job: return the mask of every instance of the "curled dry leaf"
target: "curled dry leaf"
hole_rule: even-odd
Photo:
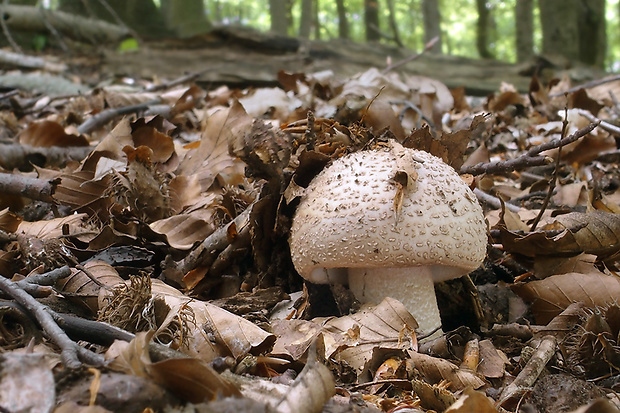
[[[601,211],[594,211],[586,213],[574,212],[559,216],[551,223],[541,228],[543,230],[561,230],[560,234],[550,237],[543,232],[534,232],[524,236],[502,229],[501,234],[502,243],[507,251],[532,257],[542,255],[558,255],[565,256],[576,255],[583,252],[600,256],[608,256],[617,252],[620,248],[620,214]]]
[[[325,402],[335,394],[335,385],[333,377],[331,373],[327,367],[316,360],[313,354],[299,375],[292,384],[289,390],[285,395],[274,407],[275,411],[279,413],[316,413],[321,412]]]
[[[420,403],[424,408],[439,411],[443,411],[456,402],[457,400],[453,393],[446,389],[448,383],[444,382],[432,385],[423,380],[413,379],[411,382],[413,391],[420,399]]]
[[[48,239],[59,238],[65,235],[64,231],[68,231],[69,234],[78,233],[84,230],[86,226],[84,222],[87,217],[87,214],[75,214],[60,218],[32,222],[22,221],[19,225],[17,232],[18,232],[29,237],[36,237],[42,239]]]
[[[407,350],[412,349],[417,350],[417,340],[414,332],[418,325],[413,317],[400,302],[387,296],[379,305],[361,311],[344,317],[330,319],[325,322],[322,329],[325,346],[325,355],[329,358],[336,358],[345,362],[355,369],[357,375],[361,374],[366,364],[372,357],[374,350],[379,347],[383,348]],[[315,321],[321,323],[320,319]]]
[[[467,368],[460,368],[453,363],[447,360],[415,352],[409,351],[408,370],[413,370],[414,368],[422,374],[426,380],[432,383],[438,383],[444,380],[450,383],[448,388],[452,391],[464,390],[467,386],[477,389],[485,385],[485,381],[478,374]]]
[[[240,395],[239,390],[232,384],[221,376],[208,365],[201,360],[189,358],[169,359],[155,363],[151,362],[148,350],[150,341],[153,336],[153,332],[148,333],[138,333],[130,343],[117,341],[106,351],[106,359],[111,360],[109,366],[112,370],[119,371],[151,379],[169,390],[183,400],[195,403],[212,400],[219,396],[227,397]]]
[[[84,264],[84,268],[89,272],[90,276],[80,270],[72,269],[72,273],[69,277],[61,279],[56,283],[56,287],[62,292],[68,293],[69,299],[85,306],[95,315],[100,310],[104,297],[110,293],[115,286],[125,282],[113,267],[105,262],[97,260],[93,260]]]
[[[150,228],[154,231],[165,236],[169,245],[173,248],[181,250],[188,250],[192,248],[196,242],[202,241],[216,229],[213,223],[190,215],[173,215],[175,216],[156,221],[150,224]]]
[[[616,303],[620,294],[620,282],[616,277],[603,274],[592,274],[568,273],[551,276],[542,280],[521,284],[516,284],[511,287],[514,292],[526,300],[532,302],[531,309],[538,324],[546,324],[554,317],[559,314],[572,303],[583,302],[588,308],[603,307]]]
[[[275,335],[266,332],[253,323],[245,319],[220,308],[210,303],[193,300],[174,288],[155,279],[152,288],[153,294],[162,298],[170,309],[166,318],[157,331],[163,331],[168,323],[172,321],[186,306],[192,310],[196,327],[188,339],[188,343],[182,347],[182,351],[206,361],[211,361],[216,357],[232,356],[237,359],[250,353],[256,354],[268,351],[275,341]]]
[[[507,356],[500,350],[496,349],[491,340],[486,339],[479,342],[480,358],[480,362],[476,371],[481,375],[488,378],[502,378],[505,373],[505,365],[509,363]]]
[[[8,233],[12,233],[16,232],[19,226],[23,219],[9,210],[9,208],[4,208],[0,213],[0,230]]]
[[[60,147],[79,146],[88,146],[89,142],[85,137],[66,133],[64,128],[56,122],[47,120],[36,122],[31,122],[25,130],[20,135],[19,142],[24,145],[28,145],[36,147],[49,147],[56,146]]]
[[[482,393],[474,390],[471,388],[466,388],[463,395],[451,406],[444,413],[469,413],[473,412],[480,413],[497,413],[498,411],[494,406],[493,402],[486,396]]]
[[[235,102],[230,108],[222,109],[216,112],[205,120],[199,146],[189,150],[181,161],[176,172],[181,175],[189,175],[196,174],[199,178],[203,190],[209,189],[218,174],[228,176],[227,181],[233,181],[244,176],[243,171],[244,167],[243,163],[232,157],[229,153],[229,145],[236,137],[245,135],[252,125],[252,119],[245,111],[239,102]]]

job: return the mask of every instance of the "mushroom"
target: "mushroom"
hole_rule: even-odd
[[[401,301],[415,318],[423,335],[441,334],[441,322],[434,289],[434,283],[462,276],[478,268],[486,255],[487,229],[482,210],[473,193],[452,167],[427,152],[406,148],[394,141],[389,141],[386,146],[347,155],[335,161],[316,176],[310,183],[301,199],[293,220],[289,242],[293,264],[302,277],[313,283],[347,283],[360,303],[377,302],[388,296]]]

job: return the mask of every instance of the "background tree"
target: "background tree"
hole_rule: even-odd
[[[161,11],[165,21],[166,27],[178,37],[187,37],[206,32],[211,29],[211,24],[207,21],[204,8],[204,4],[202,0],[161,0]]]
[[[539,4],[541,23],[543,36],[542,53],[550,56],[557,55],[567,58],[570,61],[579,61],[579,40],[578,17],[578,8],[580,0],[539,0]]]
[[[381,37],[379,29],[379,7],[378,0],[364,0],[364,11],[366,40],[366,42],[379,41]]]
[[[489,47],[491,40],[490,32],[491,32],[492,21],[491,4],[484,0],[476,0],[478,15],[476,37],[477,39],[476,43],[478,52],[481,58],[494,58],[493,54],[490,50]]]
[[[579,60],[584,63],[603,68],[605,60],[607,46],[605,8],[606,3],[605,0],[581,0],[578,12],[579,44]]]
[[[394,0],[386,0],[388,8],[389,14],[389,22],[392,33],[393,38],[396,44],[400,47],[405,47],[400,37],[398,26],[396,20],[396,15],[394,7]]]
[[[336,4],[338,17],[338,34],[339,38],[344,39],[349,39],[350,35],[349,30],[349,24],[347,15],[347,11],[343,0],[336,0]]]
[[[287,35],[288,31],[288,8],[286,0],[269,0],[269,9],[270,13],[271,23],[270,29],[274,32],[281,35]]]
[[[427,43],[435,37],[439,37],[439,41],[437,43],[430,51],[432,53],[442,53],[441,26],[441,17],[439,9],[439,5],[437,0],[422,0],[422,10],[424,22],[424,42]]]
[[[301,0],[301,8],[299,30],[299,37],[307,39],[311,36],[310,35],[312,29],[314,17],[313,9],[314,7],[314,0]]]
[[[534,40],[534,24],[533,13],[534,7],[533,0],[516,0],[515,9],[515,32],[516,56],[518,62],[523,62],[533,58]]]
[[[153,38],[168,36],[172,34],[167,28],[164,21],[163,16],[159,9],[152,0],[106,0],[106,2],[101,2],[97,0],[60,0],[59,5],[60,10],[97,18],[115,23],[119,23],[119,19],[125,24],[136,32],[141,36]]]

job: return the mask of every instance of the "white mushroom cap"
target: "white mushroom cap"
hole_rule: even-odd
[[[361,302],[369,301],[365,296],[376,298],[381,295],[379,283],[389,283],[387,276],[383,281],[374,278],[380,268],[412,268],[409,274],[423,273],[437,282],[462,276],[479,267],[485,257],[487,244],[486,225],[481,208],[471,190],[453,169],[438,158],[426,152],[405,148],[393,140],[385,147],[351,154],[335,161],[312,180],[300,202],[292,225],[290,241],[292,260],[297,271],[307,280],[316,283],[343,283],[346,274],[370,281],[361,287],[349,279],[351,288]],[[415,292],[403,291],[404,298],[394,296],[401,288],[397,287],[389,293],[407,306],[407,296]],[[434,291],[428,292],[434,302]],[[360,271],[346,270],[354,268]]]

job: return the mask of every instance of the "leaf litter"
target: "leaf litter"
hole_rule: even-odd
[[[192,411],[217,411],[225,403],[241,412],[252,408],[281,412],[358,411],[406,411],[489,412],[520,411],[618,411],[620,324],[618,266],[620,244],[617,106],[604,85],[563,94],[571,85],[563,78],[550,89],[534,77],[526,96],[506,84],[479,103],[431,78],[385,73],[373,68],[343,81],[331,73],[278,73],[281,87],[232,90],[224,86],[209,91],[197,84],[143,89],[111,84],[80,95],[50,98],[21,92],[12,107],[3,107],[7,134],[0,157],[0,273],[2,277],[0,407],[13,411],[41,405],[43,411],[83,410],[96,406],[102,411]],[[304,284],[290,262],[288,235],[297,200],[314,176],[333,160],[353,152],[384,145],[393,138],[405,146],[429,151],[458,170],[482,203],[489,226],[488,256],[483,266],[466,277],[437,285],[445,335],[430,341],[416,335],[417,321],[392,297],[362,309],[345,287]],[[124,397],[110,390],[121,383],[146,390]],[[394,178],[403,189],[416,177],[404,173]],[[562,393],[554,398],[540,389],[546,385]],[[31,97],[38,100],[33,108],[18,107]],[[24,299],[16,290],[25,291],[37,299]],[[32,376],[41,377],[34,392]]]

